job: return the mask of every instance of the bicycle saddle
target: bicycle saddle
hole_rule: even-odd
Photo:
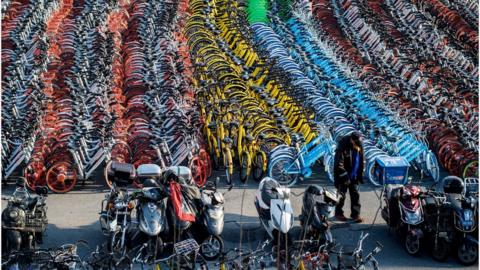
[[[217,127],[217,125],[215,121],[213,121],[209,123],[208,126],[209,129],[216,129]]]
[[[233,142],[233,140],[232,139],[228,137],[224,137],[222,141],[226,144],[232,144]]]
[[[245,139],[249,142],[251,142],[255,140],[255,139],[251,134],[247,134],[245,137]]]
[[[254,123],[250,121],[245,122],[243,125],[246,129],[249,129],[253,127],[254,125]]]
[[[231,127],[237,127],[238,129],[239,125],[239,122],[235,120],[233,120],[227,123],[227,125]]]

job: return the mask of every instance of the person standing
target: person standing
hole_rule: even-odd
[[[357,132],[353,132],[340,140],[335,151],[334,164],[334,184],[335,186],[342,196],[338,204],[336,205],[335,214],[336,219],[340,221],[347,221],[347,219],[344,215],[342,207],[343,208],[347,191],[349,191],[351,203],[351,213],[350,217],[357,223],[363,222],[363,220],[360,216],[361,205],[360,204],[360,195],[358,191],[358,185],[363,183],[364,156],[361,133]]]

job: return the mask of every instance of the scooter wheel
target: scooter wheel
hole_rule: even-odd
[[[444,261],[448,258],[449,252],[449,248],[448,244],[445,239],[438,239],[436,247],[435,248],[434,240],[432,241],[433,243],[431,253],[432,251],[432,258],[436,260],[437,261],[443,262]]]
[[[463,265],[471,265],[475,264],[478,259],[478,251],[479,253],[478,247],[479,246],[474,243],[466,240],[463,240],[458,247],[457,252],[457,257],[459,262]]]
[[[214,235],[210,235],[207,239],[204,240],[200,248],[200,253],[206,260],[211,261],[215,260],[216,259],[220,256],[223,251],[224,245],[223,239],[219,236]]]
[[[407,252],[411,255],[415,256],[419,255],[420,249],[420,239],[414,235],[410,234],[407,234],[407,235],[404,242],[405,242],[405,248]]]

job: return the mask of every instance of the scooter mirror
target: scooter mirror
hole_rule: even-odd
[[[216,188],[218,186],[220,179],[221,178],[217,176],[214,182]]]
[[[48,193],[48,188],[44,186],[39,186],[35,187],[35,193],[42,196],[46,196]]]

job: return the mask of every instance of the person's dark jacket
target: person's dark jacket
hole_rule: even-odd
[[[360,162],[356,177],[355,179],[350,179],[350,173],[351,173],[354,160],[353,159],[353,152],[355,151],[352,144],[350,140],[350,136],[346,136],[340,140],[335,151],[334,164],[334,183],[336,187],[342,184],[349,182],[349,181],[354,184],[363,183],[364,156],[363,147],[362,145],[359,153],[360,157],[359,162]]]

